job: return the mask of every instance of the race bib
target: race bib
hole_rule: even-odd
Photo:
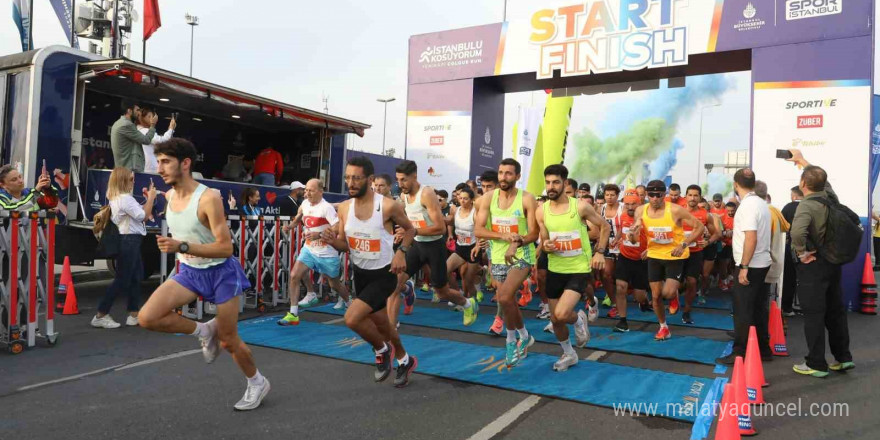
[[[500,233],[504,233],[519,234],[519,220],[515,217],[497,217],[499,218],[492,217],[492,228],[493,232]]]
[[[673,241],[673,228],[669,227],[649,227],[648,229],[651,233],[653,242],[659,244],[671,244]]]
[[[408,218],[411,222],[414,228],[427,228],[427,223],[423,213],[416,213],[412,214],[407,214]]]
[[[457,231],[457,244],[464,246],[469,246],[475,243],[475,237],[473,232],[461,231]]]
[[[569,232],[550,232],[550,236],[551,240],[555,240],[556,251],[554,253],[559,256],[564,257],[572,257],[584,254],[580,235],[578,231],[571,231]]]
[[[629,241],[625,238],[629,235],[631,228],[627,227],[623,227],[622,230],[623,235],[624,239],[622,243],[624,245],[622,246],[638,248],[641,246],[638,242],[634,243]]]
[[[348,236],[348,242],[351,253],[353,257],[369,260],[375,260],[380,258],[381,250],[381,241],[379,231],[372,232],[360,231],[356,231]]]
[[[327,246],[325,242],[321,239],[313,240],[309,240],[307,239],[305,243],[306,247],[308,247],[314,249],[318,249],[323,248]]]

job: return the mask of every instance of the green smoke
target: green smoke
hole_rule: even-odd
[[[585,129],[579,133],[572,136],[573,151],[576,155],[572,168],[572,176],[578,180],[590,182],[610,181],[613,176],[621,177],[627,175],[621,170],[629,170],[633,164],[651,160],[661,151],[669,145],[674,135],[674,128],[663,118],[649,118],[634,122],[628,129],[617,135],[604,140],[599,139],[591,130]]]

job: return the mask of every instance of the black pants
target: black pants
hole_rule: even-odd
[[[735,270],[733,274],[736,281],[734,286],[733,295],[734,326],[735,336],[734,340],[733,353],[740,356],[745,356],[750,325],[756,327],[759,346],[762,356],[772,355],[769,345],[768,320],[769,316],[769,303],[770,285],[764,281],[770,268],[748,268],[748,285],[742,285],[739,281],[739,269]]]
[[[141,254],[141,247],[143,236],[136,234],[125,234],[120,236],[120,249],[115,261],[116,275],[113,282],[108,288],[98,307],[98,311],[103,314],[109,313],[116,296],[121,293],[127,295],[128,300],[127,311],[132,312],[139,311],[141,304],[141,282],[143,278],[143,266]]]
[[[807,366],[818,371],[827,371],[828,367],[825,357],[825,332],[827,328],[830,349],[837,362],[848,362],[853,360],[849,348],[849,338],[846,311],[842,301],[841,276],[841,266],[828,263],[819,256],[815,262],[798,265],[799,290],[798,294],[804,318],[804,329],[809,352],[805,358]]]
[[[797,291],[797,262],[791,258],[792,254],[790,244],[786,243],[785,250],[785,256],[783,278],[783,286],[781,302],[783,312],[791,312],[793,308],[793,304]]]

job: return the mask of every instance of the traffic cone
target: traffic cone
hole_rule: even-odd
[[[765,380],[755,327],[751,326],[749,332],[746,354],[745,365],[745,369],[747,397],[750,404],[764,404],[762,387],[769,385]]]
[[[745,368],[742,356],[737,356],[735,360],[732,379],[735,402],[737,407],[738,425],[740,435],[745,436],[750,436],[758,434],[753,426],[752,420],[750,415],[751,413],[746,387]]]
[[[74,315],[79,313],[75,290],[70,269],[69,258],[65,257],[61,278],[59,284],[65,285],[65,290],[66,292],[62,315]]]
[[[774,356],[789,356],[787,349],[785,334],[783,327],[781,311],[777,306],[775,301],[771,301],[770,308],[768,328],[770,339],[770,348]]]
[[[866,254],[865,263],[863,273],[860,307],[859,312],[863,314],[876,315],[877,299],[876,282],[870,260],[870,254]]]
[[[720,411],[714,439],[717,440],[737,440],[741,439],[740,432],[738,426],[737,406],[734,397],[734,390],[731,384],[728,383],[723,386],[723,396],[721,402]]]
[[[70,261],[68,256],[65,256],[62,270],[57,288],[56,303],[56,310],[62,311],[64,306],[64,299],[66,298],[67,290],[67,285],[72,279],[70,267]]]

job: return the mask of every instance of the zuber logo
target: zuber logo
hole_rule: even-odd
[[[429,141],[431,146],[437,146],[444,145],[444,136],[431,136]]]
[[[819,128],[823,127],[824,120],[823,115],[810,115],[806,116],[798,116],[797,121],[797,129],[806,128]]]

